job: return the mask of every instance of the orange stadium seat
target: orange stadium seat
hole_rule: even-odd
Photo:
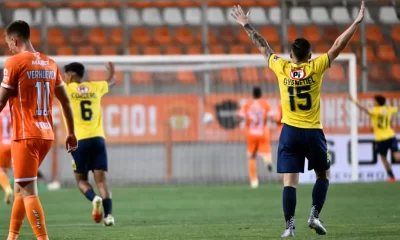
[[[323,36],[324,40],[326,40],[330,42],[334,42],[336,39],[340,34],[339,29],[337,27],[333,26],[323,27]]]
[[[180,71],[178,72],[176,77],[178,81],[179,82],[183,84],[195,84],[196,82],[196,77],[194,73],[195,72],[189,71]]]
[[[74,45],[79,45],[85,43],[85,33],[83,29],[76,28],[74,29],[70,29],[68,33],[69,41]]]
[[[31,28],[30,33],[31,37],[30,38],[33,45],[39,45],[41,42],[41,34],[40,29],[36,28]]]
[[[130,47],[129,47],[128,51],[129,55],[140,55],[140,51],[139,51],[138,47],[132,46]]]
[[[0,37],[0,46],[7,46],[7,44],[4,37]],[[4,34],[4,30],[6,29],[0,28],[0,35],[3,36]]]
[[[137,27],[139,28],[133,28],[131,32],[131,36],[130,39],[131,43],[140,44],[147,44],[152,43],[152,39],[147,28]]]
[[[238,41],[242,43],[251,44],[252,44],[252,41],[251,40],[244,29],[242,28],[241,27],[238,33]],[[268,42],[267,36],[269,36],[261,33],[263,32],[259,33],[262,34]]]
[[[235,42],[236,41],[236,37],[234,32],[232,28],[233,27],[225,27],[218,30],[218,41],[219,39],[220,43],[227,44],[231,44]]]
[[[186,47],[187,51],[187,54],[194,55],[203,54],[202,46],[200,45],[192,45],[194,46],[190,46]]]
[[[309,40],[311,44],[312,43],[317,43],[321,41],[321,36],[320,36],[318,27],[313,25],[309,25],[311,26],[305,26],[303,30],[303,36]]]
[[[94,2],[89,2],[89,7],[94,8],[117,8],[121,6],[121,1],[92,1]]]
[[[59,55],[64,56],[62,55],[69,56],[74,55],[74,51],[72,47],[66,46],[62,46],[57,48],[56,49],[56,54]]]
[[[260,33],[269,43],[278,43],[280,42],[280,38],[278,33],[277,32],[276,28],[271,26],[269,26],[261,28]],[[250,43],[251,43],[251,41],[250,39],[245,32],[247,38],[248,38]]]
[[[112,44],[119,45],[121,45],[123,42],[123,32],[121,28],[113,28],[110,33],[111,37],[110,39]]]
[[[174,46],[168,45],[170,46],[166,46],[165,53],[167,55],[181,55],[182,53],[182,48],[179,46]]]
[[[4,3],[4,7],[9,8],[37,8],[41,7],[41,2],[37,1],[18,2],[14,1],[7,1]]]
[[[131,77],[131,79],[132,83],[137,84],[150,84],[152,82],[152,78],[150,73],[148,72],[132,72]]]
[[[370,64],[368,67],[368,79],[372,81],[378,81],[382,82],[383,81],[387,81],[387,72],[383,65],[377,64]]]
[[[91,44],[98,45],[105,45],[108,43],[107,34],[104,28],[91,28],[89,31],[89,41]]]
[[[209,53],[212,54],[225,54],[226,52],[223,45],[212,45],[210,46],[209,47]]]
[[[378,48],[377,54],[378,58],[382,60],[383,61],[390,62],[394,62],[398,59],[395,53],[395,51],[391,45],[386,44],[384,45],[379,45]]]
[[[220,71],[220,80],[225,83],[230,84],[232,84],[238,82],[239,78],[238,72],[237,72],[236,68],[225,68]]]
[[[287,31],[288,35],[288,41],[291,42],[292,42],[300,36],[298,32],[298,29],[294,26],[289,26]]]
[[[154,7],[153,4],[155,4],[151,1],[140,1],[130,0],[127,2],[127,6],[129,7],[142,8],[147,8]]]
[[[180,27],[175,30],[176,40],[178,43],[185,44],[190,44],[195,42],[195,38],[193,37],[193,33],[191,29],[186,27]]]
[[[314,52],[317,53],[327,53],[331,47],[333,45],[329,44],[319,44],[315,46]],[[353,52],[350,46],[351,45],[347,45],[343,51],[343,53],[351,53]]]
[[[279,53],[278,54],[283,52],[282,49],[281,45],[279,44],[269,44],[272,49],[275,53]],[[251,48],[250,53],[253,54],[261,54],[259,50],[255,45],[251,45]]]
[[[354,34],[351,40],[350,39],[350,43],[354,43],[359,44],[361,40],[360,39],[360,32],[358,29]],[[337,37],[339,36],[338,34]]]
[[[222,0],[208,0],[207,3],[208,6],[213,7],[217,6],[218,8],[218,6],[223,7],[231,7],[235,5],[238,5],[239,4],[238,1],[228,0],[220,1]],[[253,0],[252,2],[254,2]]]
[[[160,55],[161,53],[160,48],[156,46],[145,46],[143,49],[143,54],[146,55]]]
[[[241,69],[240,74],[241,78],[244,82],[253,83],[259,83],[260,81],[260,76],[257,68],[255,67],[245,67]]]
[[[382,33],[379,26],[373,25],[369,25],[371,26],[367,26],[366,31],[366,37],[367,41],[375,43],[384,43],[385,41],[383,37]]]
[[[106,80],[108,76],[108,72],[103,70],[89,70],[88,73],[88,78],[93,81],[102,81]],[[122,82],[123,78],[123,72],[121,71],[115,71],[115,73],[116,83],[119,84]]]
[[[370,45],[366,45],[366,49],[367,59],[368,62],[376,62],[376,60],[377,60],[372,46]],[[361,52],[360,48],[357,48],[356,54],[357,58],[360,58],[361,56]]]
[[[393,64],[391,67],[390,73],[391,71],[391,77],[395,80],[399,82],[400,82],[400,64]]]
[[[396,42],[400,42],[400,26],[398,25],[394,25],[396,26],[392,26],[392,33],[391,31],[392,40]]]
[[[263,81],[264,81],[272,83],[276,83],[276,76],[274,72],[268,67],[264,67],[266,68],[263,68],[263,75],[262,73]]]
[[[78,51],[78,55],[96,55],[96,51],[95,51],[94,47],[90,46],[82,46],[80,47],[79,47]]]
[[[54,46],[60,46],[65,44],[65,40],[62,31],[58,28],[49,28],[47,34],[47,36],[51,36],[52,37],[48,37],[47,40],[49,44],[49,45]]]
[[[160,44],[170,44],[172,43],[172,39],[168,28],[166,27],[159,27],[154,30],[153,35],[154,42]]]
[[[214,32],[209,27],[208,32],[208,43],[211,44],[215,44],[217,41],[215,37]],[[202,30],[201,28],[197,28],[196,31],[196,40],[200,42],[202,42]]]
[[[327,72],[327,76],[329,80],[340,82],[346,82],[347,80],[346,75],[345,77],[345,72],[342,66],[338,64],[335,64],[331,66],[331,67]]]
[[[104,46],[100,48],[100,55],[118,55],[118,52],[117,47],[113,46]]]
[[[247,54],[247,51],[244,45],[231,45],[229,50],[230,54]]]

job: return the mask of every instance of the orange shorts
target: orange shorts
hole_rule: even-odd
[[[249,157],[258,155],[265,158],[271,158],[271,144],[269,139],[264,137],[248,137],[247,139],[247,143],[248,147],[247,152]]]
[[[15,182],[19,182],[32,181],[37,180],[38,170],[42,162],[49,151],[51,147],[53,142],[52,140],[32,139],[26,139],[22,140],[16,140],[11,143],[12,159],[13,167]]]
[[[11,167],[11,144],[6,144],[0,143],[0,168],[5,169],[7,169]]]

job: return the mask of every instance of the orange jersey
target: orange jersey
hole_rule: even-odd
[[[12,135],[11,128],[11,117],[8,104],[6,106],[0,114],[0,143],[3,144],[10,144],[11,142],[11,133]]]
[[[268,115],[271,110],[271,106],[267,101],[263,100],[252,100],[244,104],[244,105],[239,112],[239,115],[245,119],[246,125],[246,134],[248,137],[252,136],[256,136],[269,138],[269,128],[267,127],[267,123]]]
[[[280,133],[281,128],[282,130],[283,124],[281,121],[282,119],[282,106],[280,103],[277,107],[277,111],[275,117],[275,119],[277,123],[277,127],[279,130]]]
[[[15,90],[15,94],[9,98],[12,124],[12,140],[31,139],[35,139],[54,140],[52,110],[55,88],[63,85],[63,83],[58,67],[54,61],[43,54],[37,53],[23,52],[7,59],[4,67],[2,87]]]

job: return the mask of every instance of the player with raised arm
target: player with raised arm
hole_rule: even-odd
[[[107,155],[101,110],[101,98],[108,93],[109,89],[115,85],[116,81],[114,71],[114,65],[110,62],[106,64],[109,75],[107,81],[84,81],[83,78],[85,70],[84,66],[80,63],[75,62],[69,64],[64,67],[65,73],[66,88],[71,101],[79,146],[77,150],[72,152],[74,173],[77,184],[80,190],[92,204],[93,209],[92,216],[96,224],[102,221],[102,208],[104,208],[104,226],[114,226],[114,219],[112,215],[112,206],[111,193],[107,183],[106,176],[108,169],[108,164]],[[95,182],[99,191],[99,196],[96,195],[91,185],[88,181],[88,175],[89,171],[93,171]]]
[[[67,151],[71,152],[76,148],[77,142],[74,132],[74,126],[72,112],[68,97],[57,65],[52,59],[34,49],[30,41],[30,27],[26,22],[18,20],[11,23],[5,30],[5,38],[10,50],[14,55],[5,62],[3,73],[3,79],[0,89],[0,111],[2,111],[9,100],[12,124],[12,137],[11,148],[15,181],[14,189],[15,197],[12,209],[8,240],[17,239],[25,216],[26,215],[37,239],[49,239],[45,223],[45,218],[42,206],[38,196],[37,187],[37,179],[38,169],[52,145],[54,138],[52,112],[54,94],[60,102],[67,120],[68,130],[66,141]]]
[[[283,115],[282,121],[284,125],[279,139],[277,171],[283,174],[283,208],[286,224],[286,228],[282,237],[293,237],[295,227],[294,220],[296,204],[296,189],[299,179],[299,173],[304,172],[305,158],[308,158],[308,170],[315,170],[317,179],[313,189],[311,213],[308,221],[309,227],[315,230],[317,234],[324,235],[327,231],[322,225],[319,217],[326,198],[329,184],[329,178],[330,161],[328,155],[327,146],[320,119],[320,99],[322,79],[324,73],[347,45],[356,31],[364,16],[364,1],[362,1],[360,11],[353,24],[338,37],[328,52],[314,59],[311,59],[311,47],[309,42],[303,38],[296,39],[291,46],[290,56],[292,61],[285,60],[277,56],[269,46],[267,42],[249,23],[248,17],[249,13],[245,14],[240,6],[234,6],[232,15],[237,22],[242,25],[249,36],[268,62],[269,66],[277,76],[280,92]]]
[[[4,197],[4,201],[6,204],[10,204],[12,200],[13,196],[13,191],[11,187],[7,173],[11,166],[11,129],[12,131],[11,124],[11,117],[8,104],[7,104],[4,109],[0,114],[0,124],[1,128],[0,145],[0,184],[5,193]]]
[[[380,95],[376,95],[374,98],[374,107],[369,109],[365,107],[360,104],[354,99],[350,97],[354,104],[355,103],[358,108],[368,114],[371,118],[371,122],[375,137],[375,142],[377,151],[386,170],[388,175],[388,182],[395,182],[396,180],[392,170],[391,166],[387,160],[387,155],[389,148],[393,154],[395,161],[400,161],[400,154],[396,137],[395,133],[391,126],[391,120],[392,116],[398,112],[398,108],[396,107],[386,105],[386,100],[384,96]]]
[[[259,184],[257,173],[257,164],[256,159],[257,155],[261,156],[268,169],[271,171],[272,167],[271,147],[270,140],[270,130],[267,124],[268,119],[271,108],[269,103],[265,100],[261,99],[262,95],[261,87],[253,87],[253,99],[245,103],[238,112],[238,118],[245,121],[246,125],[247,150],[248,160],[248,167],[250,182],[250,186],[253,188],[257,188]]]

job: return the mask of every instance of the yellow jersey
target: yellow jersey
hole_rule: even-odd
[[[398,108],[397,107],[385,106],[377,106],[370,109],[368,109],[371,119],[373,129],[376,141],[381,141],[390,139],[394,137],[395,133],[391,126],[391,119],[394,114],[398,112]]]
[[[296,64],[278,57],[276,54],[272,54],[269,59],[269,67],[273,70],[277,77],[279,84],[283,117],[281,122],[295,127],[309,129],[322,129],[322,125],[320,119],[320,93],[323,75],[326,70],[330,67],[330,61],[327,53],[305,63]]]
[[[105,137],[104,134],[102,117],[101,104],[101,99],[109,90],[108,86],[108,82],[104,81],[97,81],[93,82],[72,83],[66,84],[66,90],[68,94],[73,112],[74,118],[75,130],[76,136],[78,140],[86,139],[96,137]]]

